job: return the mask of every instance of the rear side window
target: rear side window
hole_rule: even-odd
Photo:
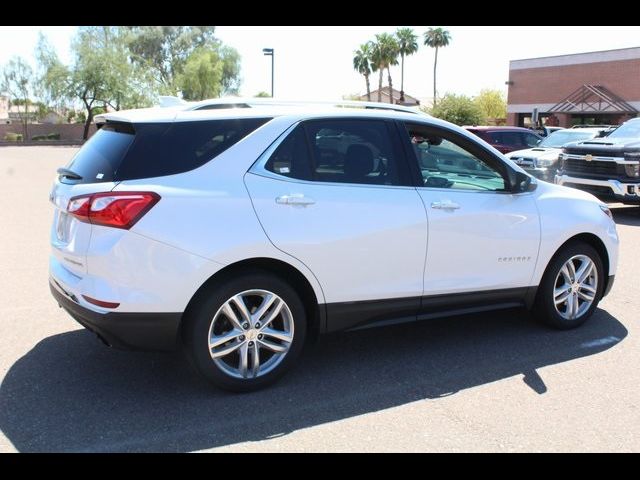
[[[526,146],[521,137],[520,132],[490,132],[489,135],[491,139],[490,143],[495,144],[510,146]]]
[[[270,157],[265,166],[267,170],[287,177],[306,180],[311,180],[310,158],[309,151],[304,130],[302,126],[298,126],[278,147],[272,156]]]
[[[82,177],[79,182],[62,177],[62,181],[73,183],[93,183],[129,180],[170,175],[192,170],[203,165],[242,139],[271,119],[261,119],[245,119],[137,124],[107,123],[82,148],[67,167]]]
[[[323,182],[388,185],[401,185],[399,159],[396,151],[393,147],[390,131],[384,122],[376,120],[322,120],[307,122],[306,127],[314,158],[314,180]]]

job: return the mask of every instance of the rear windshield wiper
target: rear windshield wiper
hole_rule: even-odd
[[[83,177],[75,172],[67,168],[59,167],[56,172],[60,175],[67,178],[75,180],[82,180]]]

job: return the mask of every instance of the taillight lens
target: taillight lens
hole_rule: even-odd
[[[160,200],[160,196],[153,192],[103,192],[89,195],[85,195],[71,198],[68,205],[67,212],[81,221],[97,225],[107,226],[116,228],[129,229]]]

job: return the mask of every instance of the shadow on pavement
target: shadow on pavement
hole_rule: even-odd
[[[528,314],[520,309],[496,313],[459,317],[337,334],[327,337],[307,352],[299,367],[270,389],[243,395],[230,394],[210,387],[194,375],[180,355],[122,352],[104,348],[86,331],[78,330],[45,338],[12,366],[0,387],[0,428],[19,451],[190,451],[284,435],[292,431],[426,399],[436,399],[465,389],[523,374],[523,386],[543,395],[548,389],[535,369],[602,352],[617,344],[628,334],[625,327],[605,311],[599,309],[588,323],[576,330],[560,332],[542,327],[528,320]]]

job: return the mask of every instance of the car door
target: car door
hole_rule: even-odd
[[[508,191],[507,166],[501,159],[472,139],[455,131],[440,127],[416,123],[402,125],[412,164],[418,178],[418,190],[427,210],[429,238],[424,280],[425,296],[440,295],[468,292],[493,292],[501,290],[527,288],[530,284],[537,258],[540,235],[539,220],[534,198],[531,193],[514,194]]]
[[[330,119],[303,122],[291,130],[282,141],[272,145],[245,176],[245,181],[259,219],[268,237],[276,247],[301,261],[314,273],[322,287],[328,305],[329,329],[344,328],[366,320],[387,317],[415,316],[420,303],[427,238],[426,213],[420,197],[411,183],[410,175],[395,124],[375,119]]]

